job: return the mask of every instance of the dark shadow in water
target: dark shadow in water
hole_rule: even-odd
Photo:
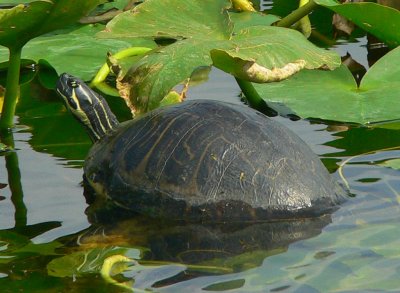
[[[14,216],[14,228],[6,230],[8,231],[12,231],[25,236],[32,238],[42,234],[48,231],[61,226],[61,222],[55,221],[40,223],[32,225],[27,225],[27,208],[24,202],[24,194],[21,182],[21,175],[17,151],[15,149],[15,144],[12,132],[0,133],[0,141],[9,147],[11,150],[4,155],[5,159],[8,178],[8,183],[11,193],[11,202],[13,203],[15,211]]]
[[[6,167],[8,175],[8,179],[9,187],[11,191],[11,200],[15,208],[15,227],[25,227],[27,223],[27,209],[24,203],[23,198],[23,191],[21,183],[21,174],[19,168],[18,156],[16,151],[14,151],[15,146],[12,132],[8,132],[6,133],[2,133],[0,137],[2,142],[13,150],[5,155]]]
[[[108,211],[103,215],[89,215],[89,220],[100,217],[106,224],[93,223],[91,227],[74,235],[65,236],[57,240],[64,243],[66,247],[70,247],[72,251],[76,250],[78,243],[83,247],[102,247],[111,245],[135,248],[145,248],[140,262],[158,262],[177,263],[189,265],[204,266],[201,274],[210,274],[206,267],[218,267],[224,270],[218,273],[236,272],[255,267],[260,266],[266,257],[286,251],[289,245],[296,241],[316,236],[320,234],[323,228],[331,222],[330,215],[309,219],[268,222],[236,223],[198,223],[168,222],[164,220],[151,219],[140,215],[123,220],[112,222],[113,218],[118,218],[125,211],[113,209],[112,212]],[[174,283],[200,275],[197,269],[195,274],[190,269],[180,276],[174,276],[174,280],[167,280]]]

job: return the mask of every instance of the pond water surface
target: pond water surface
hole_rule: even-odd
[[[384,163],[400,157],[400,123],[392,123],[390,128],[376,127],[372,128],[302,120],[294,121],[281,117],[272,117],[294,131],[319,155],[330,172],[343,184],[348,185],[352,196],[334,214],[317,219],[248,225],[192,225],[170,226],[140,218],[105,226],[96,224],[87,216],[82,184],[82,166],[91,143],[79,123],[74,120],[54,94],[37,88],[34,84],[23,86],[17,111],[16,126],[13,132],[15,151],[0,155],[0,292],[127,292],[131,291],[180,292],[218,291],[247,292],[400,292],[400,171],[389,167]],[[239,89],[232,77],[214,69],[208,82],[190,90],[188,98],[217,99],[240,104]],[[349,50],[357,61],[367,67],[365,37],[360,37],[352,44],[339,44],[336,49],[344,56]],[[109,103],[120,119],[129,119],[129,114],[119,99],[108,98]],[[3,137],[1,142],[11,144],[10,137]],[[107,269],[109,263],[114,263],[113,270]],[[125,266],[120,261],[128,259]]]
[[[220,291],[227,290],[234,292],[333,292],[399,291],[400,285],[400,180],[399,171],[380,165],[384,161],[400,157],[400,131],[391,129],[356,127],[341,127],[306,121],[291,121],[285,118],[274,118],[299,134],[323,160],[327,167],[339,179],[338,165],[345,163],[341,170],[354,195],[332,217],[324,218],[321,223],[315,221],[271,227],[257,226],[235,230],[250,248],[235,250],[232,244],[237,234],[231,234],[230,228],[181,227],[171,232],[152,224],[135,221],[127,222],[111,227],[100,227],[91,225],[85,213],[86,205],[83,195],[81,166],[91,143],[78,123],[67,113],[59,100],[50,96],[43,100],[28,97],[31,88],[25,88],[21,98],[14,138],[16,151],[0,157],[0,183],[9,184],[0,190],[0,292],[86,292],[90,288],[99,292],[124,292],[126,288],[151,289],[158,292]],[[209,82],[191,91],[190,98],[222,98],[228,101],[239,103],[239,91],[232,78],[214,70]],[[100,271],[106,260],[113,259],[112,255],[125,256],[136,259],[137,263],[131,263],[111,280],[100,276]],[[201,241],[212,241],[211,234],[227,240],[218,247],[208,245],[201,251]],[[120,112],[121,102],[110,100],[111,106],[123,117],[129,117],[125,110]],[[20,171],[22,191],[18,192],[18,166]],[[185,249],[182,244],[186,241],[194,246]]]

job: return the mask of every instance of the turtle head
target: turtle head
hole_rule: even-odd
[[[66,73],[63,73],[58,80],[56,88],[57,93],[63,98],[67,107],[73,114],[86,128],[93,142],[97,141],[109,131],[117,127],[119,123],[115,116],[111,111],[107,103],[103,97],[94,91],[81,80]]]

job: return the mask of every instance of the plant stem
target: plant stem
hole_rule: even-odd
[[[9,65],[7,75],[6,89],[0,122],[0,131],[6,131],[10,129],[13,125],[13,120],[15,112],[18,97],[19,93],[19,82],[20,70],[21,56],[22,46],[17,48],[10,48]]]
[[[235,78],[243,94],[245,95],[246,99],[251,107],[255,108],[263,101],[261,97],[255,89],[251,82],[243,80],[244,79]]]
[[[133,47],[126,49],[116,53],[112,57],[118,60],[121,59],[132,56],[141,55],[142,55],[152,50],[151,48],[143,47]],[[97,73],[93,80],[92,80],[90,85],[93,87],[98,87],[101,91],[103,88],[99,85],[104,82],[110,72],[110,68],[106,62]],[[106,92],[106,94],[108,90],[106,86],[105,88]]]
[[[251,107],[260,111],[269,116],[277,116],[278,112],[268,105],[265,100],[263,100],[254,87],[251,82],[247,81],[237,78],[235,78],[239,86],[246,98],[246,99]]]
[[[305,5],[300,7],[279,21],[276,25],[276,26],[281,27],[289,27],[307,15],[315,9],[318,5],[312,0],[311,0]]]
[[[275,116],[279,113],[268,105],[260,96],[253,86],[252,83],[238,78],[235,78],[238,84],[246,98],[248,102],[251,107],[259,110],[270,116]],[[277,24],[277,26],[282,27],[289,27],[297,22],[306,16],[318,6],[313,0],[310,0],[308,3],[300,7],[287,16],[280,20]]]

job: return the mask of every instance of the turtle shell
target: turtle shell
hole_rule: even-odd
[[[120,207],[148,216],[172,219],[180,219],[208,221],[244,221],[286,219],[315,216],[330,212],[345,198],[346,193],[333,179],[319,159],[299,137],[287,128],[255,110],[244,106],[209,100],[195,100],[168,107],[161,108],[122,124],[117,130],[105,136],[93,146],[86,160],[84,169],[86,177],[98,196],[104,196]]]

